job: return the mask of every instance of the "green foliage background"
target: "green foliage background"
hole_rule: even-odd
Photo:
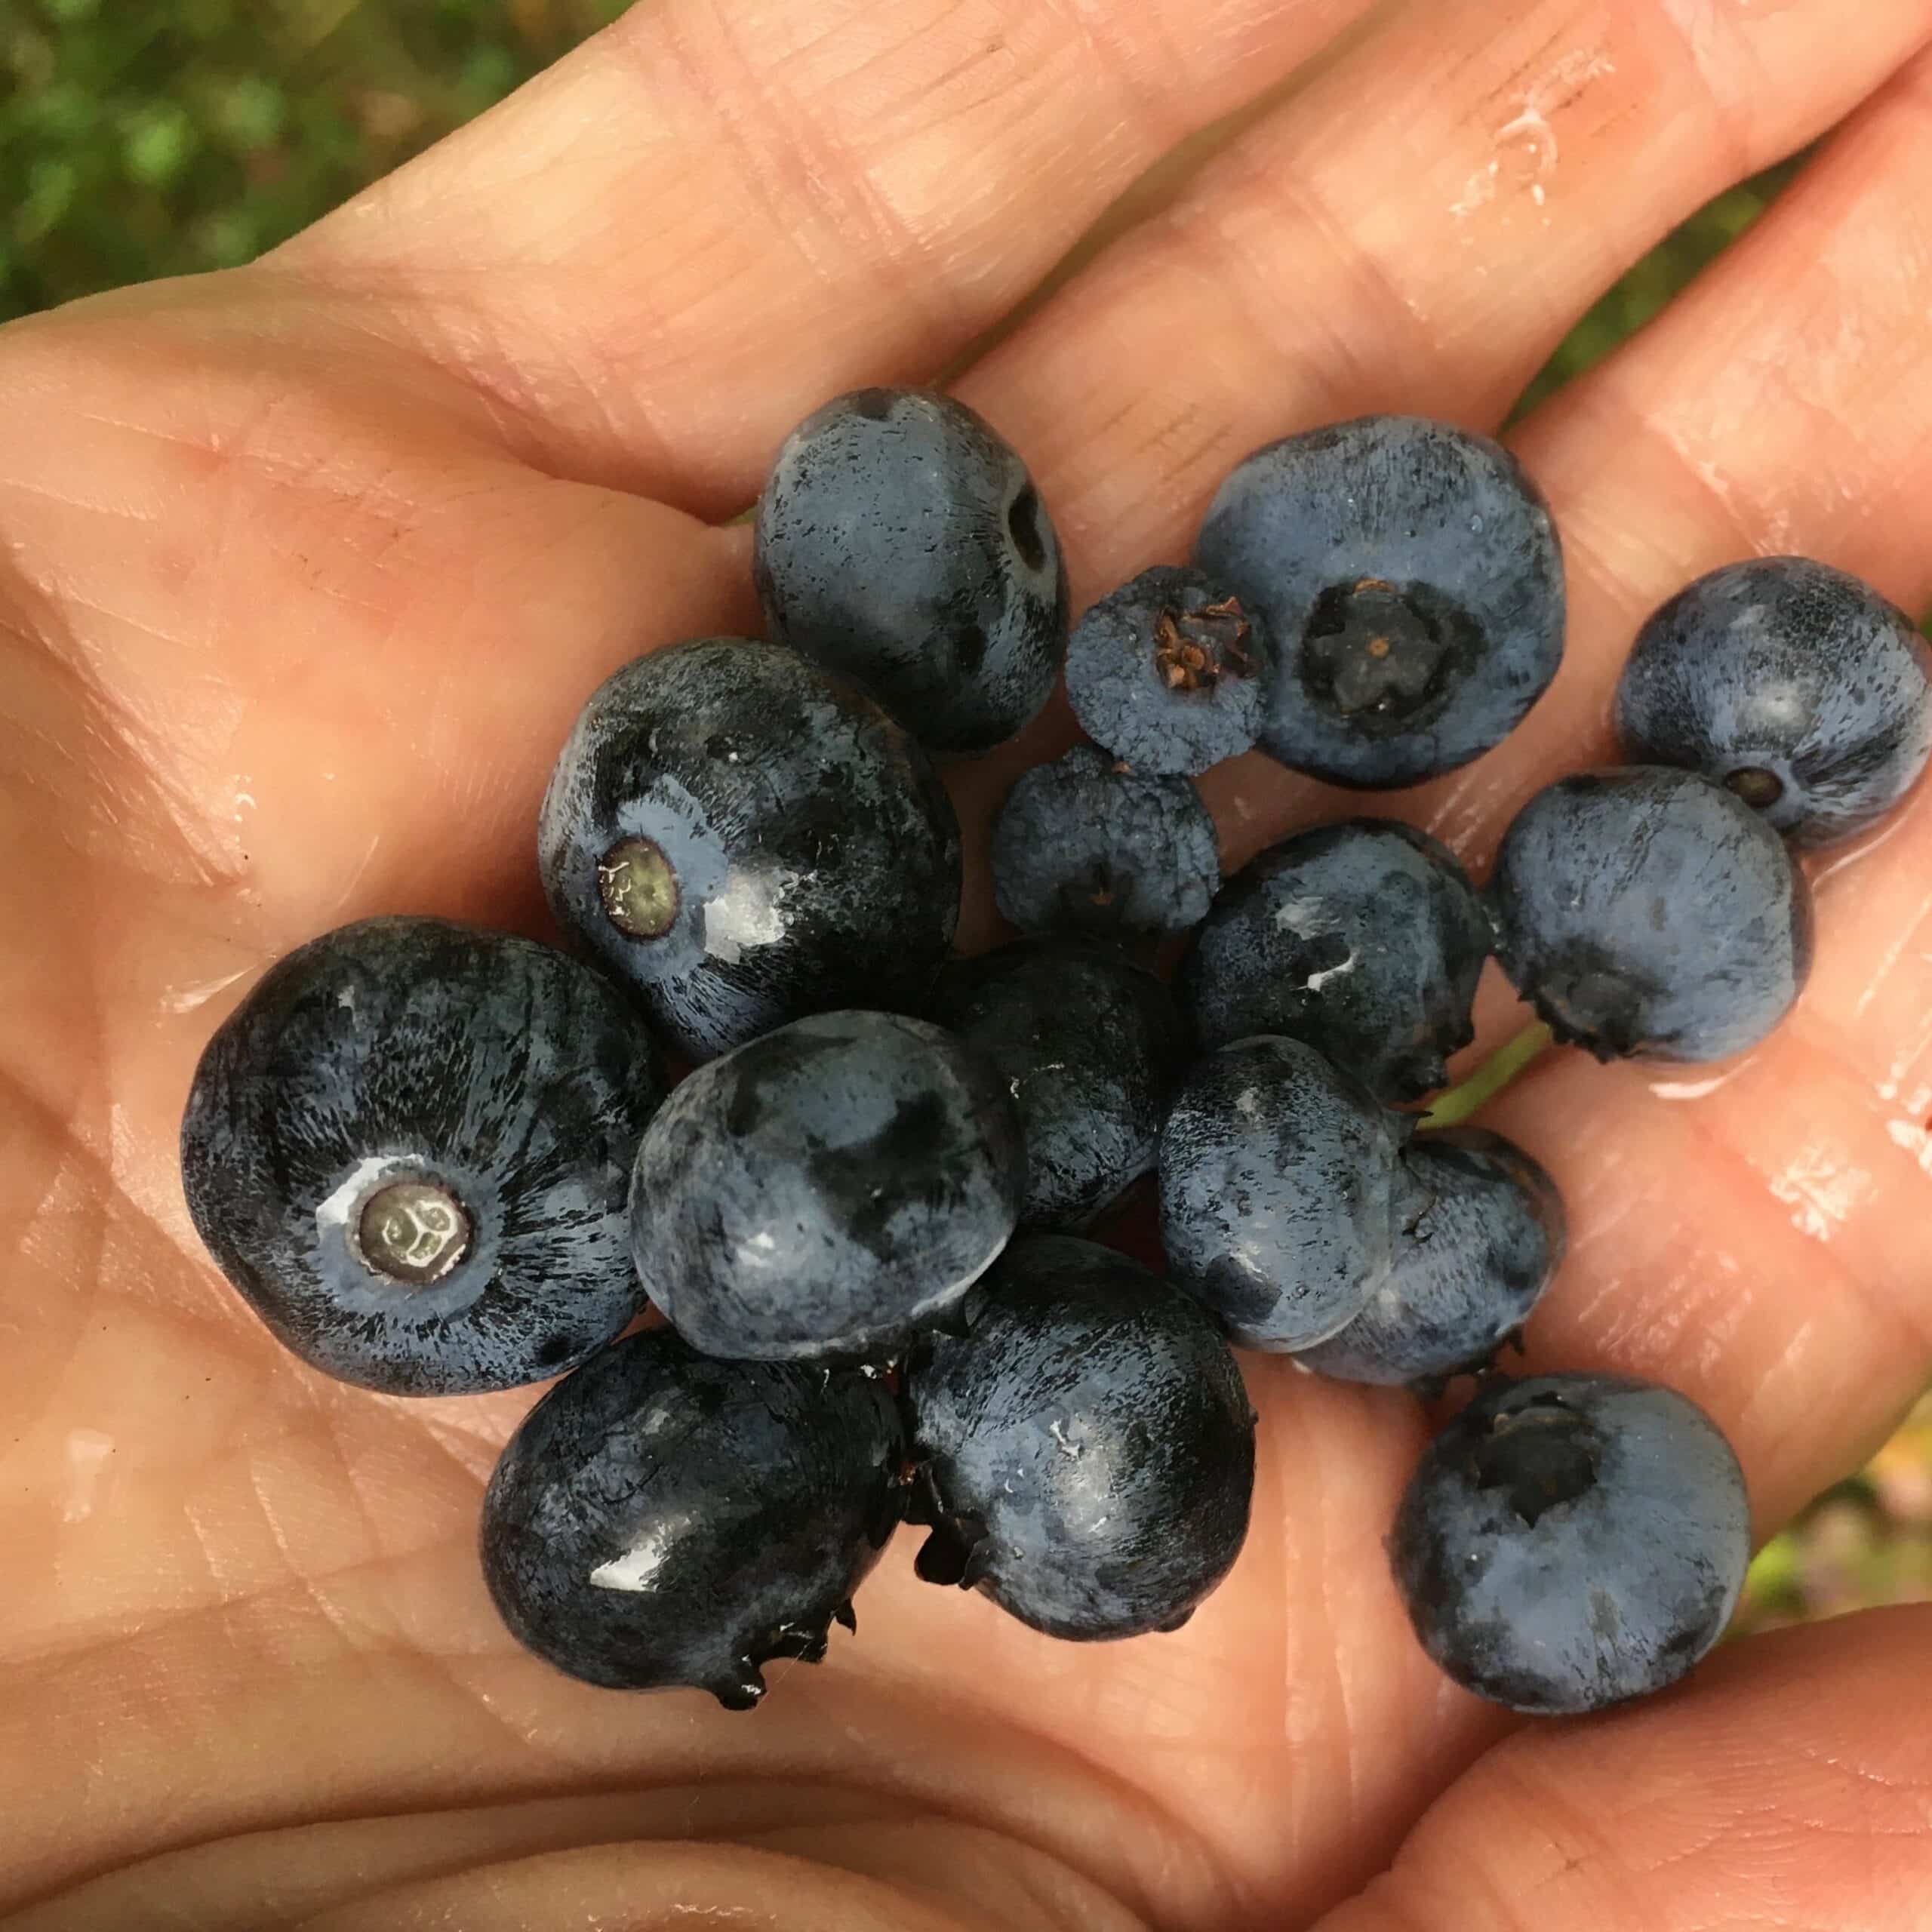
[[[623,10],[623,0],[0,0],[0,317],[132,280],[245,262],[484,108]]]
[[[624,9],[626,0],[0,0],[0,321],[123,282],[243,263],[494,102]],[[1932,1404],[1928,1404],[1862,1475],[1832,1491],[1754,1567],[1745,1621],[1758,1625],[1932,1594]],[[1722,195],[1663,244],[1604,297],[1562,346],[1524,399],[1526,407],[1599,359],[1645,322],[1762,211],[1789,167]]]
[[[626,0],[0,0],[0,320],[123,282],[245,263],[482,109],[626,9]],[[1761,210],[1774,177],[1723,196],[1643,263],[1590,314],[1540,380],[1538,393],[1595,359],[1641,322]]]

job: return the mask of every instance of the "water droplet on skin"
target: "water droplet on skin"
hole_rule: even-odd
[[[82,1521],[92,1513],[105,1463],[115,1447],[112,1437],[96,1429],[81,1428],[69,1431],[66,1444],[68,1476],[62,1507],[63,1520],[71,1524]]]

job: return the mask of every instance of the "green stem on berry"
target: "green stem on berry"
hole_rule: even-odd
[[[1488,1057],[1470,1076],[1439,1097],[1423,1118],[1420,1125],[1426,1130],[1463,1124],[1525,1072],[1554,1043],[1552,1029],[1540,1022],[1524,1030]]]

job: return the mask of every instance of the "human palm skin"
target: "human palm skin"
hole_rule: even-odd
[[[1609,691],[1641,615],[1703,570],[1757,550],[1814,553],[1916,608],[1932,595],[1932,58],[1927,0],[655,0],[489,118],[252,270],[106,297],[0,334],[0,1194],[11,1252],[0,1289],[2,1909],[23,1928],[737,1927],[1455,1932],[1924,1924],[1932,1904],[1932,1752],[1918,1709],[1928,1623],[1903,1611],[1732,1646],[1667,1699],[1580,1724],[1521,1728],[1445,1685],[1412,1641],[1380,1546],[1425,1426],[1412,1402],[1246,1363],[1263,1432],[1253,1534],[1236,1575],[1180,1634],[1112,1646],[1054,1645],[888,1557],[826,1665],[783,1669],[756,1715],[586,1690],[519,1654],[491,1617],[472,1553],[480,1485],[529,1395],[410,1404],[327,1384],[280,1354],[198,1251],[178,1192],[176,1124],[198,1048],[268,961],[332,924],[408,909],[541,931],[531,832],[546,766],[582,698],[616,663],[676,637],[752,626],[742,509],[789,423],[841,387],[946,374],[1026,454],[1057,518],[1081,601],[1185,546],[1218,476],[1263,439],[1371,408],[1438,414],[1491,429],[1561,334],[1623,267],[1710,192],[1850,117],[1759,228],[1646,332],[1514,433],[1565,533],[1574,617],[1569,661],[1519,737],[1467,771],[1383,802],[1484,863],[1512,808],[1550,775],[1606,754]],[[1771,1045],[1714,1085],[1551,1058],[1484,1115],[1549,1165],[1569,1195],[1575,1248],[1534,1337],[1540,1366],[1614,1365],[1684,1389],[1733,1435],[1765,1531],[1876,1441],[1931,1374],[1932,798],[1820,881],[1820,960],[1807,998]],[[1251,757],[1206,780],[1230,863],[1346,801]],[[1011,757],[954,773],[971,848],[1011,771],[1065,738],[1050,718]],[[1157,171],[1034,300],[1054,266],[1148,170]],[[1486,1044],[1521,1018],[1500,992],[1485,1001]],[[993,926],[977,865],[966,938]]]

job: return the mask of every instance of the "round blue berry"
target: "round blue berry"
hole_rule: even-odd
[[[1517,461],[1495,442],[1438,422],[1376,415],[1295,435],[1256,451],[1229,475],[1212,503],[1196,542],[1195,562],[1260,614],[1277,659],[1260,743],[1281,763],[1340,784],[1372,788],[1411,785],[1466,764],[1502,742],[1549,685],[1562,657],[1566,595],[1558,538],[1546,503]]]
[[[596,972],[551,948],[429,918],[363,921],[315,939],[274,966],[217,1032],[197,1066],[182,1128],[183,1180],[193,1223],[223,1272],[284,1345],[328,1374],[390,1394],[446,1395],[506,1389],[560,1373],[612,1340],[643,1305],[626,1247],[626,1185],[640,1135],[663,1091],[658,1057],[639,1017]]]
[[[902,1433],[891,1395],[860,1371],[709,1360],[662,1328],[625,1339],[558,1384],[532,1410],[503,1451],[483,1501],[480,1549],[485,1579],[499,1614],[519,1642],[560,1670],[595,1685],[617,1689],[701,1688],[731,1709],[749,1708],[765,1693],[761,1666],[775,1659],[820,1661],[834,1619],[853,1625],[851,1595],[874,1564],[900,1514]]]
[[[1303,1041],[1266,1035],[1235,1042],[1202,1059],[1183,1082],[1162,1133],[1158,1162],[1161,1237],[1175,1281],[1217,1315],[1241,1345],[1275,1353],[1302,1350],[1344,1328],[1389,1277],[1401,1229],[1418,1214],[1423,1198],[1400,1156],[1407,1124]]]
[[[1021,941],[952,964],[942,973],[928,1014],[978,1054],[1014,1098],[1025,1141],[1027,1178],[1022,1226],[1076,1231],[1090,1223],[1154,1165],[1159,1132],[1183,1063],[1183,1032],[1167,989],[1155,975],[1104,941],[1051,938]]]
[[[1672,1391],[1613,1376],[1561,1375],[1492,1384],[1438,1436],[1426,1453],[1401,1504],[1389,1546],[1396,1582],[1422,1646],[1449,1677],[1480,1697],[1530,1715],[1579,1715],[1661,1690],[1684,1676],[1719,1639],[1740,1596],[1752,1545],[1748,1497],[1735,1454],[1715,1426],[1696,1404]]]
[[[978,414],[957,401],[928,392],[873,387],[834,399],[799,425],[781,448],[758,503],[753,570],[771,635],[866,687],[927,746],[949,752],[981,752],[1016,735],[1047,702],[1058,675],[1066,632],[1069,593],[1059,546],[1044,505],[1020,458]]]
[[[904,1395],[921,1478],[910,1513],[933,1528],[918,1564],[926,1581],[976,1588],[1031,1627],[1066,1639],[1120,1638],[1178,1627],[1228,1572],[1238,1555],[1248,1525],[1254,1463],[1254,1418],[1236,1364],[1213,1323],[1198,1306],[1140,1265],[1112,1251],[1067,1238],[1031,1237],[1017,1241],[968,1300],[961,1333],[933,1337],[908,1363]]]
[[[563,749],[542,809],[539,853],[545,890],[558,922],[638,994],[666,1035],[691,1059],[709,1058],[809,1012],[863,1003],[917,1004],[949,952],[959,910],[961,861],[957,823],[948,797],[923,751],[874,701],[781,646],[711,638],[670,646],[624,666],[592,695]]]
[[[1024,932],[1069,931],[1113,937],[1183,932],[1204,916],[1220,878],[1218,841],[1212,817],[1191,781],[1183,777],[1137,771],[1091,746],[1078,746],[1056,761],[1027,771],[1012,787],[994,826],[989,860],[995,899],[1001,914]]]
[[[1932,650],[1906,615],[1855,577],[1801,557],[1775,557],[1734,564],[1700,579],[1656,612],[1641,631],[1617,692],[1617,724],[1628,756],[1635,761],[1684,766],[1727,786],[1777,830],[1807,848],[1829,845],[1863,832],[1900,803],[1919,782],[1932,755]]]
[[[1666,767],[1626,767],[1580,774],[1560,780],[1528,801],[1504,835],[1489,889],[1501,961],[1512,983],[1558,1035],[1606,1060],[1621,1057],[1694,1063],[1729,1057],[1760,1043],[1796,1002],[1810,974],[1813,946],[1812,902],[1804,878],[1767,822],[1730,791],[1696,774]]]
[[[945,1319],[1012,1235],[1025,1189],[1025,1152],[1012,1098],[997,1077],[954,1038],[930,1023],[884,1013],[851,1011],[811,1017],[700,1068],[674,1091],[639,1146],[632,1193],[632,1254],[650,1298],[694,1346],[722,1358],[855,1359],[888,1355],[925,1326]]]
[[[1386,1101],[1413,1101],[1444,1084],[1448,1057],[1474,1038],[1472,1009],[1478,978],[1494,941],[1485,906],[1453,854],[1428,835],[1394,821],[1360,819],[1303,832],[1266,851],[1224,884],[1177,971],[1177,995],[1204,1045],[1212,1048],[1256,1033],[1281,1033],[1309,1041]]]
[[[1075,627],[1068,647],[1066,677],[1070,706],[1088,737],[1138,771],[1192,776],[1253,748],[1260,729],[1268,688],[1269,657],[1260,620],[1235,596],[1198,571],[1163,567],[1150,570],[1092,607]]]

